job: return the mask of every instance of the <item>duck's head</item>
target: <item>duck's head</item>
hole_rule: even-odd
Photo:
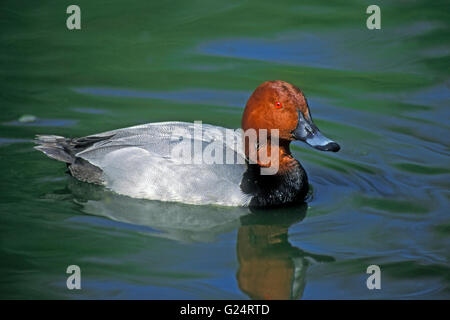
[[[340,146],[335,142],[325,137],[313,122],[306,99],[301,90],[293,85],[283,81],[268,81],[263,83],[253,92],[246,105],[242,119],[242,128],[245,132],[248,128],[257,130],[266,129],[269,136],[272,129],[278,129],[280,142],[289,142],[297,140],[302,141],[319,150],[336,152],[340,150]]]

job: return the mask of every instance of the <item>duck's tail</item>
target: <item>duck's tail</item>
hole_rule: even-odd
[[[60,136],[52,135],[37,135],[35,141],[38,145],[33,148],[40,151],[49,157],[56,160],[64,162],[68,164],[72,164],[75,160],[75,156],[68,147],[70,143],[70,139]]]
[[[35,141],[38,145],[33,148],[42,152],[51,158],[66,163],[69,170],[70,174],[79,180],[86,182],[100,184],[104,183],[102,170],[98,167],[81,158],[76,156],[80,152],[84,150],[97,142],[109,139],[114,135],[104,136],[91,136],[72,139],[54,135],[37,135]]]

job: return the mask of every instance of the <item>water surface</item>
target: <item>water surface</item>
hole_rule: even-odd
[[[449,137],[449,14],[447,1],[381,2],[382,30],[370,31],[365,25],[367,1],[340,1],[333,4],[310,1],[228,1],[220,4],[209,1],[132,1],[81,1],[82,31],[68,31],[65,25],[67,1],[3,1],[0,5],[0,50],[0,173],[0,298],[28,298],[265,299],[381,299],[450,298]],[[294,145],[293,152],[307,170],[314,194],[306,205],[265,213],[242,208],[202,207],[127,198],[80,182],[65,174],[65,166],[32,149],[34,135],[46,133],[75,137],[142,123],[172,120],[204,122],[238,129],[244,105],[254,88],[265,80],[282,79],[303,88],[316,123],[326,135],[338,141],[343,149],[337,154],[322,153],[304,146]],[[67,291],[65,269],[74,263],[82,269],[82,291]],[[366,268],[375,263],[382,271],[382,290],[368,290]]]

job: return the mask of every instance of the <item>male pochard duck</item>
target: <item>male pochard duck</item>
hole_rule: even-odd
[[[257,87],[246,104],[242,119],[242,132],[211,125],[202,125],[200,129],[196,124],[183,122],[168,122],[152,123],[115,130],[80,138],[67,138],[51,135],[39,135],[36,142],[41,145],[34,147],[50,157],[66,163],[72,176],[82,181],[104,185],[114,192],[136,198],[197,204],[213,204],[231,206],[252,206],[261,207],[282,205],[304,201],[309,187],[306,172],[299,162],[291,155],[290,142],[300,140],[319,150],[336,152],[340,149],[339,145],[323,136],[313,122],[306,99],[300,89],[284,81],[267,81]],[[201,161],[195,161],[198,154],[221,160],[220,152],[227,155],[226,161]],[[253,128],[258,140],[251,142],[246,135]],[[174,156],[180,152],[194,156],[194,161],[186,161],[186,157]],[[264,169],[277,168],[273,173],[263,173]],[[261,143],[264,130],[266,139]]]

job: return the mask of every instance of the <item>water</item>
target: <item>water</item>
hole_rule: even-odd
[[[81,1],[82,31],[68,31],[65,26],[67,1],[3,1],[0,7],[0,83],[1,87],[0,142],[0,257],[0,298],[58,298],[241,299],[256,298],[309,299],[450,298],[449,141],[449,14],[447,1],[381,3],[382,30],[370,31],[365,25],[367,1],[348,1],[332,4],[319,4],[315,1],[275,3],[271,1],[228,1],[220,4],[209,1],[134,1]],[[65,166],[33,150],[31,140],[35,134],[48,133],[75,137],[148,122],[172,120],[199,121],[237,129],[246,100],[260,82],[279,78],[303,88],[316,123],[328,137],[335,139],[343,149],[337,154],[323,153],[300,145],[292,149],[307,171],[315,193],[306,206],[267,212],[254,212],[241,208],[201,207],[126,198],[77,181],[65,174]],[[66,267],[75,263],[82,269],[82,291],[69,291],[66,287]],[[368,290],[366,268],[373,264],[380,265],[382,290]]]

